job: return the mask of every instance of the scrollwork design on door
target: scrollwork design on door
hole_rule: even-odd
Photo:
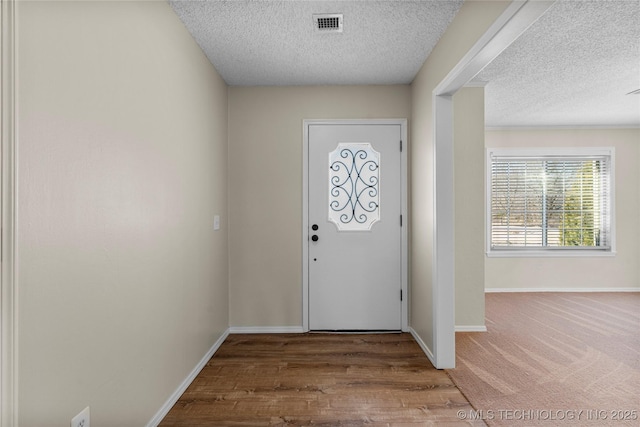
[[[329,154],[329,220],[335,223],[338,230],[351,231],[361,231],[370,230],[373,224],[380,219],[379,201],[380,197],[379,181],[380,177],[380,154],[368,143],[340,143],[336,149]]]

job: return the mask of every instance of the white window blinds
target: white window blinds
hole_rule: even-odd
[[[490,250],[511,249],[588,249],[611,250],[611,196],[610,191],[611,155],[550,156],[502,155],[491,153],[490,158]]]

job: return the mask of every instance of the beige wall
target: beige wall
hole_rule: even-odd
[[[484,164],[481,160],[484,155],[484,88],[463,88],[454,95],[454,173],[455,213],[455,324],[457,328],[476,328],[485,326],[484,304]]]
[[[303,119],[409,118],[410,114],[410,87],[398,86],[283,87],[229,87],[229,137],[230,291],[230,325],[238,327],[259,326],[263,327],[302,326],[302,169]]]
[[[469,50],[509,4],[509,2],[481,1],[471,1],[465,3],[422,67],[412,85],[411,170],[412,235],[411,254],[411,311],[410,325],[426,345],[433,351],[433,315],[432,311],[433,295],[432,277],[433,271],[433,233],[434,229],[433,208],[434,195],[433,190],[433,130],[432,91]]]
[[[19,426],[68,426],[72,417],[90,404],[93,426],[141,426],[147,423],[228,327],[227,192],[227,88],[166,2],[18,2],[17,11],[18,120],[17,124],[18,176],[17,281]],[[222,215],[222,230],[213,232],[213,214]]]
[[[535,289],[546,288],[640,288],[640,223],[638,213],[640,209],[640,129],[584,129],[580,130],[535,130],[487,131],[486,136],[486,147],[590,147],[615,146],[615,205],[617,252],[616,257],[556,258],[487,258],[485,265],[485,288]]]

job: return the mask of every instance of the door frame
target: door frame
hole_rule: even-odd
[[[408,311],[410,295],[408,289],[408,261],[409,257],[408,250],[408,231],[410,223],[408,205],[408,175],[407,166],[408,162],[407,119],[303,119],[303,149],[302,164],[303,180],[302,217],[302,322],[303,332],[309,332],[309,256],[308,249],[309,231],[309,125],[400,125],[402,147],[401,156],[401,211],[403,222],[401,229],[401,286],[403,297],[401,303],[401,330],[405,332],[409,331],[408,322],[409,315]]]
[[[455,266],[454,227],[453,215],[454,209],[454,181],[453,130],[454,126],[453,107],[453,95],[464,86],[476,75],[510,45],[550,8],[556,0],[535,1],[531,0],[513,0],[503,12],[432,91],[434,156],[434,216],[432,289],[433,345],[431,350],[417,334],[413,334],[418,343],[437,369],[446,369],[455,368],[455,281],[454,272]]]

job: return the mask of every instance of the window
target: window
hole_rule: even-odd
[[[489,149],[487,153],[487,222],[488,255],[508,256],[519,255],[591,255],[595,252],[613,254],[612,197],[613,148],[598,149],[582,148],[578,149]]]
[[[328,220],[336,224],[339,231],[368,231],[380,219],[379,194],[380,154],[372,148],[369,142],[363,143],[339,143],[336,149],[329,153],[329,172],[328,176],[329,199]]]

